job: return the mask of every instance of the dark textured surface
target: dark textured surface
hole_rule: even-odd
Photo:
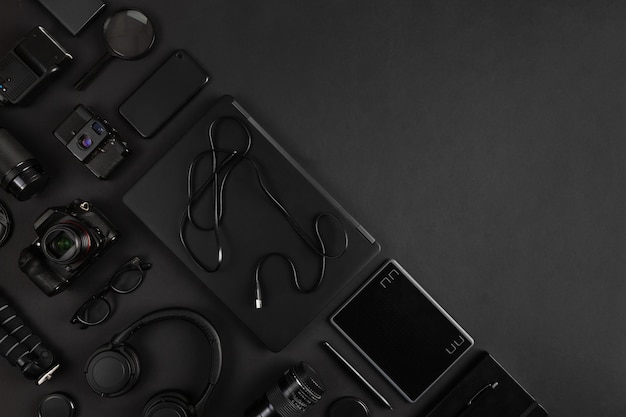
[[[160,389],[178,387],[190,393],[203,377],[202,336],[176,322],[143,330],[130,341],[142,354],[143,376],[133,393],[117,399],[100,399],[89,390],[81,371],[87,357],[114,332],[151,309],[177,304],[194,308],[212,320],[224,342],[224,374],[204,415],[236,416],[293,363],[304,359],[316,368],[328,386],[327,396],[306,415],[323,416],[332,401],[346,394],[364,398],[374,415],[418,417],[437,399],[447,380],[417,404],[408,404],[350,348],[325,320],[335,307],[387,257],[395,257],[446,310],[554,416],[615,417],[626,415],[626,387],[625,226],[626,152],[625,131],[626,3],[619,1],[414,1],[356,2],[145,0],[125,4],[116,0],[76,39],[34,0],[3,0],[0,18],[0,50],[6,50],[37,24],[45,26],[76,58],[27,108],[0,108],[0,124],[10,129],[44,164],[53,180],[41,196],[20,204],[4,192],[0,195],[15,217],[14,235],[0,250],[1,291],[51,348],[61,352],[63,366],[54,380],[38,388],[5,363],[0,363],[0,393],[4,417],[35,416],[39,400],[52,391],[65,390],[79,403],[81,416],[139,415],[145,401]],[[384,246],[380,261],[369,266],[310,326],[279,354],[269,353],[179,261],[122,205],[121,196],[204,112],[215,96],[230,93]],[[45,207],[67,203],[77,196],[94,200],[125,235],[80,281],[55,298],[47,299],[17,268],[17,253],[34,239],[32,223]],[[176,48],[185,48],[214,76],[213,82],[149,142],[139,138],[116,112],[121,101]],[[135,153],[110,182],[99,182],[60,145],[51,132],[79,101],[111,120]],[[140,61],[113,61],[84,93],[70,87],[104,51],[100,28],[106,15],[127,4],[145,9],[155,22],[157,37],[154,51]],[[98,328],[80,331],[67,323],[74,309],[132,254],[155,264],[138,292],[116,298],[113,318]],[[327,338],[394,404],[394,411],[386,411],[318,345]]]

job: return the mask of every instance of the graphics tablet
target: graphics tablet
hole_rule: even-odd
[[[267,347],[274,351],[282,349],[335,295],[358,272],[380,251],[380,246],[371,235],[348,214],[231,96],[225,96],[218,101],[199,122],[188,131],[124,196],[124,202],[176,256],[248,326]],[[327,260],[326,276],[318,289],[309,294],[300,293],[295,288],[288,269],[280,259],[269,259],[263,277],[263,309],[255,309],[255,267],[263,256],[275,252],[287,255],[293,262],[304,287],[310,288],[316,281],[321,258],[312,252],[263,192],[250,165],[242,163],[230,172],[223,198],[223,211],[220,224],[223,250],[223,264],[217,272],[209,273],[198,267],[183,247],[179,238],[179,223],[187,202],[187,172],[190,163],[198,153],[209,149],[208,130],[212,122],[219,118],[233,118],[244,123],[252,137],[249,155],[256,163],[268,187],[282,202],[309,236],[315,236],[314,219],[322,212],[332,213],[343,222],[350,245],[341,257]],[[191,233],[188,244],[209,264],[215,259],[214,237],[209,234]],[[221,149],[241,149],[241,139],[236,132],[217,136],[215,146]],[[207,205],[205,218],[199,212],[200,222],[211,223],[211,206]]]
[[[331,322],[383,375],[408,401],[414,402],[450,368],[473,344],[473,340],[395,260],[388,260],[331,318]]]

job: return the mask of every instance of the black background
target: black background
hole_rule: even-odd
[[[195,0],[110,1],[107,11],[75,39],[33,0],[2,0],[0,19],[0,50],[5,51],[37,24],[46,27],[76,58],[29,107],[0,109],[0,124],[10,129],[44,164],[53,180],[42,195],[22,204],[5,194],[2,198],[14,215],[16,229],[10,242],[0,249],[1,290],[62,359],[63,367],[53,380],[38,388],[8,365],[0,366],[3,417],[35,416],[38,401],[52,391],[65,390],[79,402],[82,416],[139,415],[145,401],[157,390],[177,387],[193,394],[203,379],[202,337],[185,324],[171,323],[145,329],[132,340],[142,355],[143,379],[131,393],[118,399],[99,399],[88,389],[81,372],[89,353],[130,321],[155,308],[177,304],[193,308],[210,318],[222,336],[225,354],[224,373],[204,415],[235,416],[295,361],[306,360],[316,367],[329,386],[328,394],[308,415],[323,416],[332,401],[342,395],[357,395],[368,401],[373,415],[420,416],[446,387],[446,379],[415,405],[404,402],[330,326],[326,318],[386,257],[395,257],[474,338],[478,347],[487,350],[555,416],[623,416],[626,364],[625,263],[624,73],[626,53],[626,4],[619,1],[335,1],[331,2]],[[216,96],[231,93],[383,246],[383,254],[365,270],[280,354],[269,353],[123,205],[120,197],[206,110]],[[48,299],[17,269],[18,252],[34,239],[32,223],[47,206],[64,205],[78,196],[95,201],[124,234],[122,240],[66,292]],[[177,48],[185,48],[214,75],[214,82],[150,141],[139,138],[117,113],[117,106],[155,66]],[[129,143],[135,154],[110,182],[99,182],[51,135],[52,131],[77,103],[88,105],[110,120]],[[138,62],[112,62],[86,92],[76,92],[70,87],[104,51],[100,29],[105,16],[124,6],[137,6],[151,15],[158,32],[154,51]],[[136,253],[156,264],[137,293],[116,299],[116,311],[111,321],[83,332],[67,323],[74,309],[123,262]],[[349,358],[395,406],[394,412],[384,410],[318,344],[327,338]],[[174,80],[163,86],[163,100],[176,85]]]

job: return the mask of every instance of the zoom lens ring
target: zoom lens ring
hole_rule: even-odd
[[[284,378],[285,385],[278,384],[285,396],[289,397],[296,407],[305,409],[310,405],[318,401],[321,397],[312,392],[309,387],[306,386],[298,376],[295,369],[293,367],[285,373]]]
[[[302,415],[307,408],[302,409],[302,407],[298,405],[293,403],[290,399],[286,397],[282,391],[278,386],[274,386],[267,391],[266,395],[269,402],[276,412],[282,417],[298,417]]]
[[[294,378],[298,383],[309,395],[309,397],[315,400],[314,402],[319,401],[324,393],[325,389],[320,379],[315,377],[317,376],[314,370],[309,366],[304,363],[300,363],[297,367],[292,367],[291,371]]]
[[[314,377],[316,375],[312,368],[301,362],[298,366],[293,366],[285,372],[283,380],[269,390],[266,395],[270,403],[281,417],[297,417],[303,415],[309,406],[313,405],[320,400],[325,390],[320,382],[317,382]]]

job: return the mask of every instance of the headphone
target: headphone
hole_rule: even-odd
[[[142,412],[142,417],[155,417],[159,416],[176,417],[194,417],[200,413],[213,390],[220,376],[222,361],[222,354],[221,345],[218,333],[208,320],[197,312],[182,308],[167,308],[147,314],[133,323],[124,330],[116,334],[109,343],[96,350],[87,361],[84,371],[86,375],[87,382],[94,392],[104,397],[115,397],[125,394],[133,388],[139,379],[140,371],[140,365],[139,356],[126,342],[136,331],[145,326],[161,321],[175,319],[186,320],[203,332],[211,347],[211,368],[207,384],[197,402],[193,404],[181,393],[174,391],[161,392],[150,399],[146,404]]]

